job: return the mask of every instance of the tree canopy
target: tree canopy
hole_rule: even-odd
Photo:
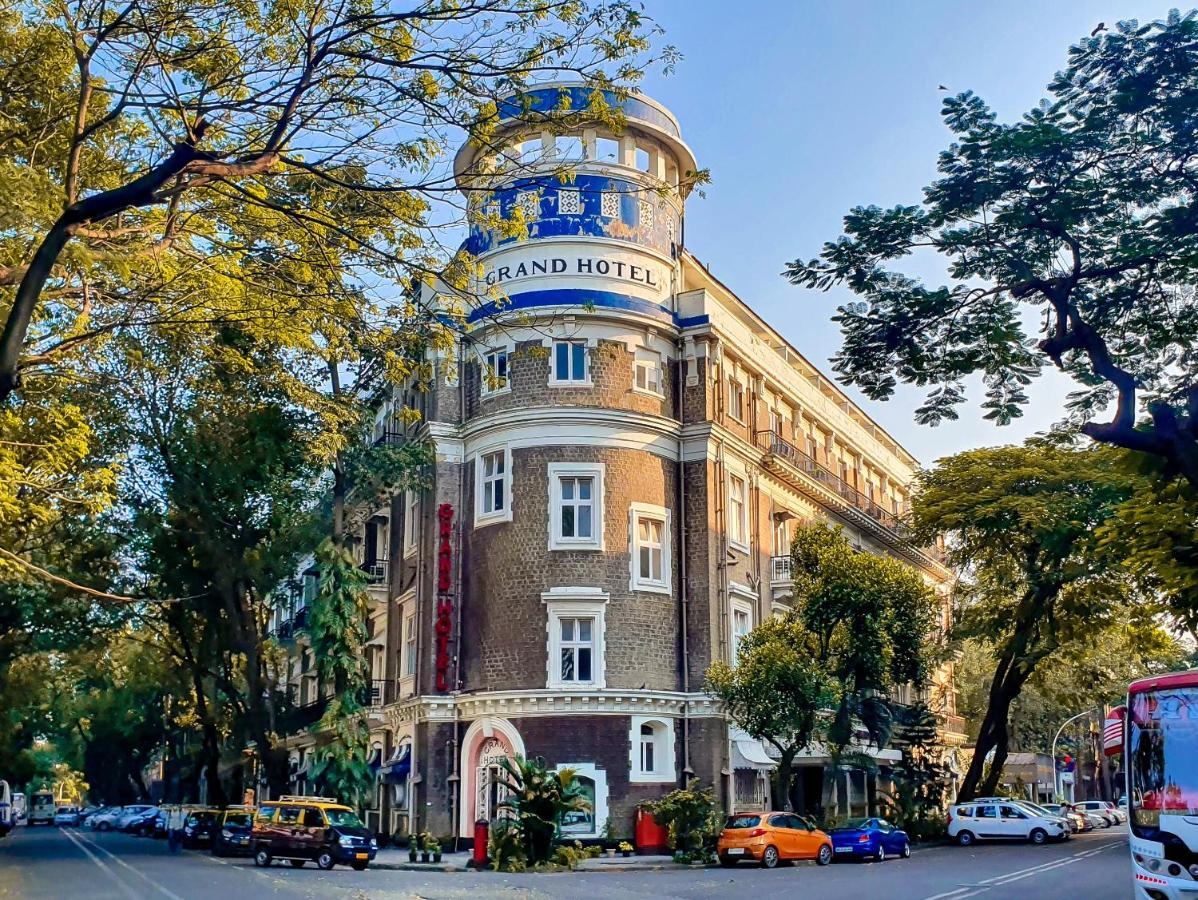
[[[887,399],[900,381],[930,389],[916,419],[933,424],[956,416],[968,376],[979,375],[985,384],[985,416],[1003,425],[1022,413],[1028,384],[1050,363],[1078,384],[1068,403],[1068,417],[1096,441],[1151,454],[1167,471],[1198,487],[1198,339],[1198,128],[1198,13],[1168,18],[1142,25],[1133,20],[1079,42],[1048,87],[1049,97],[1016,122],[1004,123],[982,99],[968,91],[944,100],[943,118],[954,140],[938,159],[939,178],[925,188],[920,205],[854,208],[844,219],[844,236],[825,245],[818,259],[791,262],[785,273],[794,284],[822,290],[842,284],[862,299],[837,309],[845,343],[833,362],[839,375],[874,399]],[[890,266],[920,252],[941,254],[952,281],[935,287]],[[1030,332],[1033,322],[1040,322],[1038,341]]]

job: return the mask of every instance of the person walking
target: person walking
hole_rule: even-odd
[[[182,832],[186,818],[183,806],[173,806],[168,814],[167,827],[169,848],[171,853],[178,853],[182,840]]]

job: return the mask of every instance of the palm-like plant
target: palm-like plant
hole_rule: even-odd
[[[588,810],[590,806],[573,768],[549,769],[541,758],[529,759],[516,757],[502,759],[499,764],[502,782],[509,793],[499,806],[515,819],[523,838],[528,861],[533,864],[548,860],[553,841],[563,817],[567,812]]]

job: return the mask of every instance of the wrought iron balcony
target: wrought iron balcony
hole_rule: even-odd
[[[395,685],[393,681],[388,679],[373,679],[367,685],[362,703],[370,712],[375,713],[381,711],[383,707],[395,700]]]
[[[775,556],[771,558],[770,577],[771,586],[789,586],[792,582],[792,558],[788,555],[786,556]]]
[[[377,558],[371,563],[365,564],[361,567],[366,574],[370,585],[375,586],[385,586],[389,578],[389,560],[386,558]]]

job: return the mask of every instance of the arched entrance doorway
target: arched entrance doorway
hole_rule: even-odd
[[[496,717],[486,717],[473,722],[468,728],[462,744],[461,772],[462,776],[459,827],[461,836],[472,836],[474,822],[481,817],[493,822],[501,812],[501,804],[507,794],[500,766],[502,759],[525,755],[524,744],[517,730],[508,720]]]

